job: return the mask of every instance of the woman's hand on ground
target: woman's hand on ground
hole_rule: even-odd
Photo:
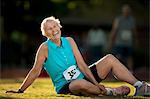
[[[5,92],[7,93],[23,93],[23,91],[21,91],[20,89],[16,91],[15,90],[11,90]]]

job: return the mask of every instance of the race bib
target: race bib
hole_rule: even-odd
[[[75,67],[77,66],[73,65],[71,66],[63,72],[63,74],[66,80],[69,81],[70,81],[77,78],[80,74],[80,71]]]
[[[132,35],[131,31],[127,30],[123,30],[121,33],[121,39],[125,41],[131,40],[132,39],[131,36],[132,36],[131,33]]]

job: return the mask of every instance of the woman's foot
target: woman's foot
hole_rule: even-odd
[[[141,82],[143,83],[140,87],[136,87],[135,97],[136,96],[150,96],[150,85],[146,84],[146,82]]]
[[[119,86],[121,87],[113,88],[106,88],[108,92],[109,90],[108,95],[111,96],[121,96],[128,95],[130,92],[130,88],[126,86]]]

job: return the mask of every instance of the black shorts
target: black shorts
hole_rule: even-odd
[[[99,78],[97,71],[96,66],[94,63],[90,68],[91,71],[94,77],[99,84],[102,80],[103,79]],[[71,95],[71,91],[69,89],[69,84],[72,82],[70,82],[66,84],[59,90],[58,94],[69,94],[70,93]],[[84,77],[83,79],[88,80],[89,82],[88,78]],[[91,81],[90,80],[90,82],[91,82]]]

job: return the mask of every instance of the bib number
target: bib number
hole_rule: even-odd
[[[63,74],[66,80],[69,81],[70,81],[77,78],[80,74],[80,71],[75,67],[77,66],[73,65],[71,66],[63,72]]]

